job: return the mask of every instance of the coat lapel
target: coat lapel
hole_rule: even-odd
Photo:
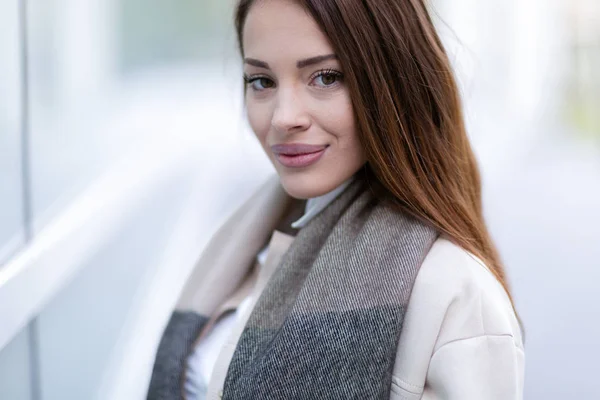
[[[217,399],[221,397],[223,386],[230,362],[235,350],[238,341],[254,305],[260,296],[269,279],[279,264],[282,258],[294,239],[293,236],[278,231],[274,231],[269,243],[269,251],[266,259],[264,265],[260,267],[260,271],[252,291],[252,302],[243,315],[240,316],[223,347],[222,347],[214,367],[211,379],[208,386],[207,399]]]
[[[217,309],[239,286],[251,269],[256,255],[267,242],[270,236],[293,199],[282,188],[278,177],[275,173],[217,230],[203,252],[186,283],[177,305],[176,309],[180,311],[193,311],[201,315],[211,316]]]

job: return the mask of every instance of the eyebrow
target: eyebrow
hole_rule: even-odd
[[[297,68],[301,69],[311,65],[317,64],[324,61],[332,59],[337,59],[337,56],[334,54],[325,54],[327,55],[322,55],[300,60],[297,63]],[[247,64],[257,67],[266,69],[270,69],[269,64],[263,61],[251,58],[245,58],[244,61]]]
[[[322,55],[305,59],[297,61],[297,68],[300,69],[311,65],[320,63],[320,62],[332,59],[337,59],[337,56],[334,54],[329,54],[325,55]]]

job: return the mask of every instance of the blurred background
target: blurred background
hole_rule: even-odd
[[[243,113],[241,69],[232,22],[234,0],[0,0],[0,400],[145,399],[155,348],[182,284],[212,232],[274,171],[247,126]],[[486,218],[503,257],[526,332],[526,399],[600,399],[600,381],[597,377],[600,329],[600,25],[599,0],[433,0],[432,13],[453,62],[463,94],[468,129],[482,169]]]

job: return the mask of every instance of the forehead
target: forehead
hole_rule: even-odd
[[[243,49],[246,57],[262,59],[266,61],[291,57],[295,60],[334,52],[329,41],[312,17],[298,4],[291,0],[259,0],[250,8],[243,30]]]

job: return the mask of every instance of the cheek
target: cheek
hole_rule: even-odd
[[[352,147],[358,145],[358,136],[353,109],[351,104],[349,100],[344,109],[344,113],[339,117],[339,122],[338,126],[342,129],[343,141],[348,146]]]
[[[246,106],[247,114],[249,123],[253,131],[261,143],[264,145],[271,125],[271,112],[270,107],[266,104],[257,103],[251,100],[248,100]]]
[[[352,104],[348,95],[346,94],[337,98],[326,107],[321,107],[320,111],[322,124],[326,130],[335,136],[338,146],[342,148],[352,147],[357,145],[358,137]]]
[[[349,94],[345,93],[325,108],[328,112],[322,112],[322,119],[324,128],[334,137],[334,146],[331,153],[331,165],[335,165],[342,170],[353,170],[357,168],[365,162],[366,158],[362,144],[361,144],[353,108]]]

